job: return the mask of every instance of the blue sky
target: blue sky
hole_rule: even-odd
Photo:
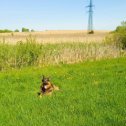
[[[24,27],[37,30],[51,30],[49,29],[61,30],[72,29],[70,30],[77,29],[87,29],[88,9],[84,6],[88,6],[89,0],[1,0],[0,5],[0,29],[4,29],[6,28],[14,30],[15,28],[20,29]],[[94,4],[95,4],[94,11],[94,29],[99,30],[112,30],[124,20],[126,20],[126,0],[93,0]]]

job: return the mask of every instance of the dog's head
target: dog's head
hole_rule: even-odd
[[[51,87],[53,85],[51,85],[49,77],[47,77],[43,76],[42,80],[42,84],[45,90],[46,89],[47,89]]]
[[[48,84],[50,82],[50,78],[49,77],[45,77],[43,74],[42,82],[44,85]]]

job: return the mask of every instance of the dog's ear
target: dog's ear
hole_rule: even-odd
[[[44,74],[43,76],[42,74],[42,80],[41,78],[42,82],[43,82],[45,78]]]
[[[51,76],[47,77],[48,81],[50,81],[50,77]]]
[[[45,76],[43,74],[42,79],[45,79]]]

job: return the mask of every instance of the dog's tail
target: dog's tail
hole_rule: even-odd
[[[54,85],[53,86],[54,90],[57,90],[58,92],[59,89],[60,88]]]

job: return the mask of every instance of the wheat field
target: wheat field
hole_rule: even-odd
[[[99,42],[99,43],[103,41],[106,36],[109,32],[110,31],[95,31],[95,34],[91,35],[89,35],[88,36],[87,31],[81,30],[48,30],[44,31],[38,32],[30,32],[20,33],[22,32],[17,33],[13,32],[14,33],[0,33],[0,41],[3,42],[3,41],[7,43],[15,44],[20,41],[25,42],[26,38],[28,38],[30,36],[34,37],[37,42],[40,43],[59,43],[70,42],[68,43],[73,42],[81,42],[85,43],[86,41],[86,43],[93,42]]]

